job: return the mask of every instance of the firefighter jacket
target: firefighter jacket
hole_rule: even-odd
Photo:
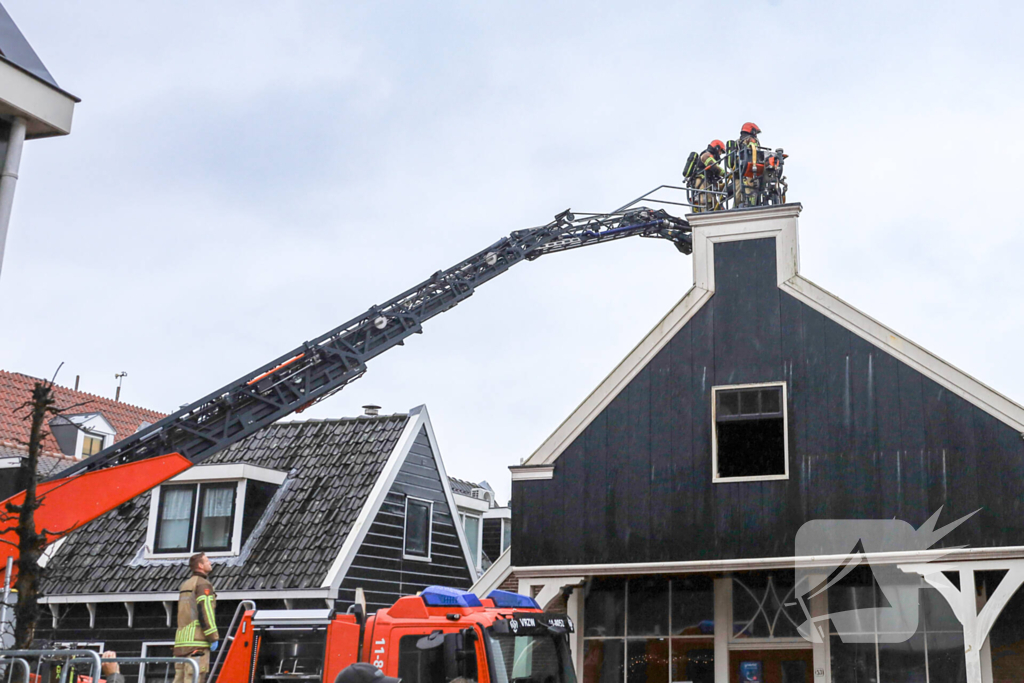
[[[705,171],[713,178],[721,177],[725,175],[725,172],[717,162],[713,154],[709,151],[705,151],[700,156],[700,161]]]
[[[204,575],[195,573],[179,587],[177,627],[174,645],[174,657],[187,656],[198,650],[208,649],[212,643],[220,640],[215,618],[216,596],[212,585]]]

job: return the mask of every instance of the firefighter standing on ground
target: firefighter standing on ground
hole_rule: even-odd
[[[685,169],[683,173],[688,175],[690,189],[696,190],[692,196],[695,212],[710,211],[718,210],[721,206],[723,194],[714,194],[710,192],[722,192],[724,185],[725,172],[719,163],[726,150],[723,142],[719,140],[713,140],[704,152],[691,162],[694,167]]]
[[[175,664],[175,674],[174,683],[205,683],[210,664],[210,653],[218,648],[219,636],[215,619],[216,597],[213,587],[207,577],[212,568],[212,564],[204,553],[198,553],[189,558],[189,566],[192,573],[191,577],[181,584],[179,590],[177,627],[173,653],[175,657],[195,657],[199,659],[200,681],[192,682],[193,673],[192,667],[181,663]]]

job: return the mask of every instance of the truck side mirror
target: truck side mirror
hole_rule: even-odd
[[[417,649],[424,650],[430,650],[442,646],[445,642],[445,636],[441,630],[436,630],[427,635],[417,640],[416,645]]]

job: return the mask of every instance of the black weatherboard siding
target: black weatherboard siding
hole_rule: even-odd
[[[391,606],[400,596],[413,594],[430,585],[442,585],[467,589],[472,583],[465,555],[462,550],[436,462],[424,426],[416,437],[411,449],[356,555],[340,587],[339,599],[348,604],[353,601],[355,588],[362,587],[365,592],[369,611]],[[406,500],[408,496],[433,502],[430,562],[413,559],[403,559],[403,526]]]
[[[804,521],[825,518],[899,518],[917,527],[942,505],[940,525],[981,508],[981,512],[937,545],[1024,546],[1024,441],[1018,432],[778,288],[774,238],[715,244],[715,294],[560,455],[551,480],[513,482],[513,564],[517,566],[752,558],[793,555],[794,535]],[[711,388],[718,385],[786,381],[789,419],[789,480],[712,484],[711,441]]]
[[[482,551],[492,563],[501,555],[501,535],[502,519],[498,518],[486,518],[483,520],[482,539]]]

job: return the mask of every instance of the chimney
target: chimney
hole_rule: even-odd
[[[362,406],[364,410],[364,415],[369,416],[378,416],[381,406],[377,405],[369,404]]]

